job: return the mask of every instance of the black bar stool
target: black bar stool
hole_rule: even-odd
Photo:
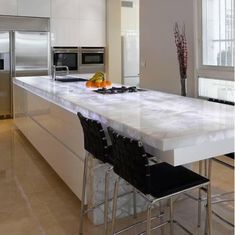
[[[210,179],[211,177],[212,172],[213,168],[213,161],[218,163],[227,168],[234,171],[235,170],[234,163],[235,156],[234,152],[226,154],[223,157],[233,159],[233,165],[226,162],[227,161],[222,160],[218,157],[215,157],[209,160],[200,161],[199,166],[199,171],[201,175],[203,174]],[[212,193],[212,205],[215,204],[221,203],[234,201],[234,189],[233,191],[227,192],[221,194],[217,194],[213,195]],[[212,213],[218,218],[227,224],[234,228],[235,227],[234,223],[232,223],[216,212],[212,209]],[[235,105],[235,103],[223,100],[209,98],[208,101],[233,106]],[[201,215],[201,205],[198,214],[198,225],[200,228]],[[201,202],[205,200],[202,198],[202,194],[200,191],[199,196],[200,206]],[[230,196],[228,195],[233,196],[232,199],[227,199],[226,196]],[[193,199],[197,200],[199,199],[195,198]],[[204,167],[204,171],[203,173],[203,169]]]
[[[112,169],[112,145],[108,146],[108,145],[104,130],[100,122],[84,117],[81,113],[77,113],[81,123],[83,129],[84,137],[84,148],[86,152],[84,163],[83,183],[82,194],[81,209],[80,216],[79,231],[79,235],[83,235],[83,226],[84,216],[88,211],[85,210],[85,204],[86,190],[87,178],[88,160],[90,154],[95,158],[99,160],[103,163],[108,163],[110,166],[105,173],[105,178],[104,213],[104,234],[107,234],[108,212],[108,198],[109,178],[109,174]],[[96,209],[95,205],[92,209]]]
[[[220,203],[230,202],[233,201],[234,203],[234,189],[233,191],[222,193],[223,194],[212,195],[212,199],[215,198],[215,200],[212,200],[212,205]],[[224,155],[225,157],[233,160],[233,165],[228,163],[224,161],[219,159],[220,158],[213,158],[214,161],[220,164],[225,167],[229,170],[235,170],[234,163],[235,156],[234,153],[231,153]],[[227,224],[234,228],[235,226],[235,224],[228,221],[227,219],[223,218],[223,216],[216,212],[212,209],[212,213],[217,217]],[[227,199],[223,197],[228,196],[230,196],[228,195],[232,196],[232,199]]]
[[[150,235],[152,230],[163,226],[169,223],[170,225],[170,234],[174,235],[174,223],[178,224],[183,229],[190,234],[193,234],[184,227],[174,220],[173,211],[173,196],[183,193],[187,191],[207,186],[207,233],[211,235],[211,191],[210,182],[207,178],[203,177],[184,167],[180,166],[174,167],[166,163],[159,163],[154,165],[150,165],[145,151],[142,142],[120,135],[111,128],[108,128],[109,133],[112,141],[114,161],[114,172],[119,176],[115,183],[113,203],[113,210],[111,234],[118,234],[128,229],[126,228],[114,233],[115,226],[117,202],[118,188],[120,177],[122,178],[134,186],[139,193],[149,201],[147,216],[147,235]],[[164,199],[170,199],[170,219],[151,229],[151,217],[152,210],[156,204]],[[135,225],[131,225],[132,228]]]
[[[230,153],[225,155],[223,160],[218,157],[215,157],[209,160],[205,160],[200,162],[199,167],[199,171],[201,175],[204,175],[210,179],[212,174],[213,168],[213,162],[216,162],[222,166],[226,167],[229,171],[230,170],[234,171],[235,168],[234,165],[230,164],[225,161],[226,158],[233,159],[233,163],[234,161],[234,153]],[[232,191],[216,194],[212,194],[211,199],[212,197],[212,214],[228,225],[234,228],[235,227],[234,223],[232,223],[225,218],[217,212],[216,213],[213,209],[213,205],[216,204],[230,202],[234,201],[234,190]],[[206,200],[202,197],[202,193],[201,191],[199,195],[200,209],[198,214],[199,218],[198,221],[200,222],[201,214],[201,207],[202,201]],[[229,195],[232,198],[228,198]],[[193,199],[197,200],[199,199],[195,198]],[[204,167],[204,171],[203,173],[203,169]],[[198,226],[200,226],[200,223],[199,224]]]

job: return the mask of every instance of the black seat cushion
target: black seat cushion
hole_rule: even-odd
[[[156,198],[160,198],[166,196],[179,192],[183,190],[189,189],[192,187],[197,186],[210,181],[207,178],[203,177],[192,171],[184,167],[180,166],[174,167],[166,163],[160,163],[154,165],[150,167],[150,194]]]
[[[113,147],[114,165],[114,169],[115,173],[131,184],[133,186],[140,191],[145,194],[150,194],[156,198],[160,198],[165,196],[169,196],[173,194],[181,191],[187,189],[209,182],[209,180],[197,174],[182,166],[174,167],[166,163],[161,163],[150,165],[149,158],[153,157],[146,153],[144,148],[142,142],[137,140],[126,137],[119,134],[109,127],[108,130],[112,143]]]

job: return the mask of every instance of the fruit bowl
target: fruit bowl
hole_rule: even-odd
[[[108,86],[111,86],[112,84],[112,82],[107,80],[105,81],[99,82],[87,81],[86,83],[86,87],[91,88],[104,88]]]
[[[89,80],[86,83],[86,87],[91,88],[104,88],[108,86],[111,86],[112,84],[112,82],[108,80],[105,80],[105,74],[102,72],[96,72],[94,76]]]

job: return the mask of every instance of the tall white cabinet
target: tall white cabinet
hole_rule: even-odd
[[[23,16],[46,17],[51,17],[51,29],[52,37],[51,46],[105,46],[105,18],[106,20],[105,11],[105,0],[0,0],[0,15],[14,15]]]
[[[51,21],[52,43],[53,46],[105,46],[105,0],[69,0],[69,5],[67,0],[51,0]]]
[[[80,22],[79,29],[80,38],[80,42],[82,45],[91,46],[96,40],[97,44],[97,45],[104,46],[105,46],[105,23],[106,17],[105,0],[79,0],[79,18]],[[86,29],[90,29],[89,31]]]

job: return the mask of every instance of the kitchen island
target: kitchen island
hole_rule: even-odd
[[[81,112],[84,116],[101,121],[104,126],[110,126],[128,136],[142,140],[148,152],[158,155],[161,159],[175,166],[194,162],[234,151],[234,107],[226,105],[154,91],[144,91],[140,92],[106,95],[99,94],[86,87],[84,82],[65,83],[52,81],[50,77],[18,77],[14,79],[14,118],[17,126],[79,198],[81,198],[83,163],[85,152],[83,148],[83,136],[81,126],[76,113]],[[96,191],[95,187],[103,182],[92,182],[91,188]],[[92,178],[99,181],[99,177]],[[89,75],[80,75],[81,78]]]

